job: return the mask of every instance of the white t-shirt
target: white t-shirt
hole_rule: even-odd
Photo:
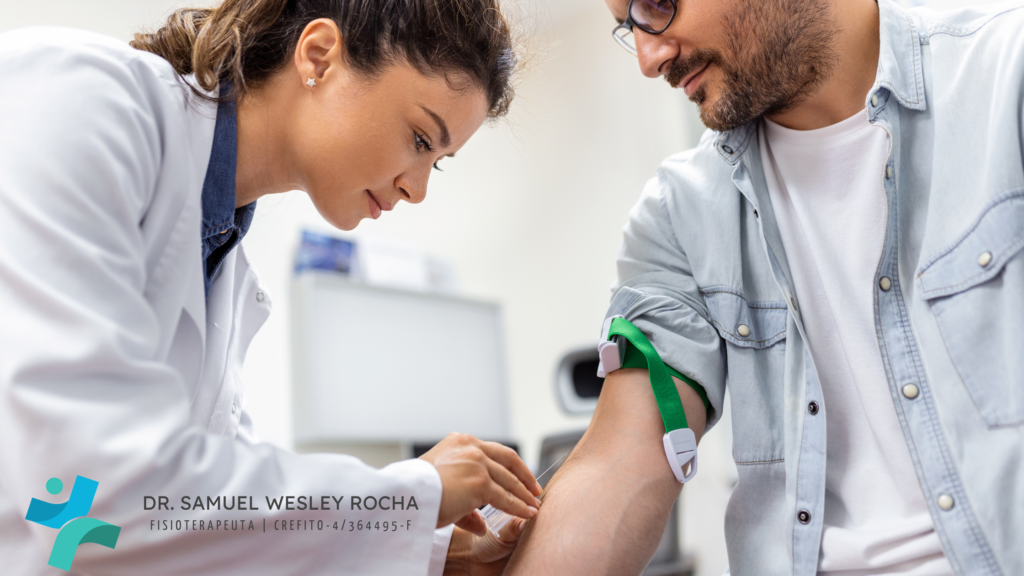
[[[837,124],[813,131],[793,131],[765,119],[759,137],[768,188],[801,307],[804,326],[823,390],[824,406],[817,417],[826,417],[827,439],[826,496],[819,573],[834,576],[860,576],[890,574],[925,576],[953,574],[934,527],[897,417],[877,341],[874,318],[875,273],[881,256],[887,212],[883,170],[890,144],[886,130],[870,124],[865,110]]]

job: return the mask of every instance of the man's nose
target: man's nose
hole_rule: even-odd
[[[642,73],[648,78],[658,78],[667,72],[670,64],[679,56],[679,44],[666,34],[649,34],[638,28],[634,28],[634,39],[637,51],[637,55]]]

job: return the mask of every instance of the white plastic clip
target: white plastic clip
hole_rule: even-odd
[[[613,340],[609,341],[608,336],[612,322],[617,318],[623,318],[623,315],[616,315],[605,320],[602,330],[602,337],[598,347],[599,357],[599,363],[597,376],[604,379],[610,373],[621,368],[626,349],[626,342],[622,337],[616,336]]]
[[[686,483],[694,477],[697,471],[697,445],[693,431],[687,427],[670,431],[663,436],[663,444],[668,462],[677,480],[681,483]],[[689,474],[684,474],[684,468],[687,462],[691,463]]]

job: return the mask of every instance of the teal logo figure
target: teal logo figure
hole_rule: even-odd
[[[85,517],[90,512],[99,482],[77,475],[69,498],[65,503],[55,504],[32,498],[25,520],[60,530],[49,557],[49,565],[69,572],[78,546],[87,543],[96,543],[111,549],[115,548],[121,528],[117,526],[92,518]],[[58,478],[50,478],[46,484],[46,490],[53,495],[59,495],[63,489],[63,482]]]

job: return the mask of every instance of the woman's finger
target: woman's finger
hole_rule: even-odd
[[[500,464],[517,477],[522,484],[527,487],[534,496],[539,495],[543,490],[532,473],[515,451],[510,448],[494,442],[480,442],[480,449],[491,459]]]
[[[490,503],[495,507],[519,517],[528,519],[533,517],[539,505],[538,499],[524,486],[520,480],[504,467],[498,463],[493,461],[487,461],[487,468],[492,480],[500,486],[505,491],[511,494],[517,502],[532,510],[525,515],[502,508],[495,503]]]
[[[492,507],[517,517],[529,519],[536,515],[537,508],[529,506],[509,491],[502,487],[496,482],[492,481],[485,487],[484,498]]]

